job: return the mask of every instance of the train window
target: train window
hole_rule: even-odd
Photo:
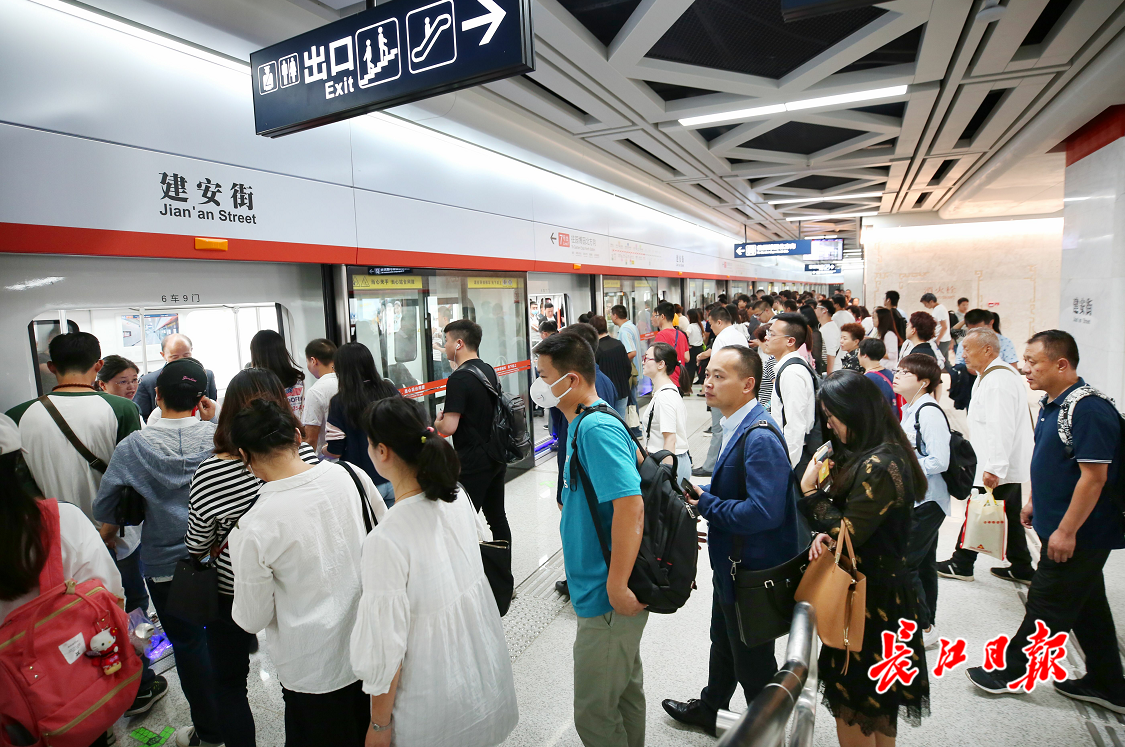
[[[36,380],[37,392],[39,396],[51,392],[58,380],[46,365],[49,359],[49,342],[61,332],[61,321],[57,318],[53,320],[41,319],[30,322],[28,326],[29,338],[32,352],[32,356],[36,363]],[[74,332],[79,330],[78,324],[70,320],[66,321],[68,332]]]
[[[162,341],[169,335],[179,333],[188,336],[193,346],[193,356],[214,373],[219,396],[223,397],[228,381],[239,371],[250,364],[250,340],[259,330],[270,329],[286,334],[282,323],[286,312],[278,303],[159,308],[116,307],[66,310],[69,331],[88,331],[98,338],[103,356],[115,354],[134,362],[142,374],[159,370],[165,364],[161,354]],[[50,390],[55,381],[45,367],[48,340],[58,334],[60,312],[46,312],[32,322],[29,331],[39,364],[36,379],[41,392]]]

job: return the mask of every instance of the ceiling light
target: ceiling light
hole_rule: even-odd
[[[797,101],[775,105],[686,118],[678,120],[680,125],[688,127],[734,120],[740,120],[754,117],[826,106],[885,98],[903,95],[908,91],[908,85],[897,86]]]
[[[809,197],[779,199],[775,200],[768,200],[768,204],[772,205],[813,201],[828,201],[832,202],[841,201],[852,199],[878,197],[882,196],[882,192],[877,191],[875,192],[861,193],[845,195],[824,195]]]
[[[132,36],[227,68],[239,72],[249,74],[250,69],[248,61],[242,61],[213,52],[134,24],[112,15],[60,0],[31,0],[40,5]]]
[[[984,0],[979,11],[975,17],[975,21],[987,24],[998,20],[1003,16],[1007,7],[1000,5],[1000,0]]]
[[[710,115],[691,117],[679,120],[680,125],[688,127],[735,119],[743,119],[785,112],[786,108],[784,104],[774,105],[740,110]]]
[[[818,221],[830,219],[846,218],[865,217],[874,216],[878,214],[877,210],[869,212],[835,214],[809,215],[802,216],[786,217],[785,219],[790,222],[805,221]]]

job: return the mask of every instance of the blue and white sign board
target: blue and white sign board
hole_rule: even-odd
[[[369,9],[251,54],[256,134],[275,137],[535,70],[530,0],[399,0]]]
[[[806,255],[812,253],[812,241],[805,239],[789,240],[736,244],[734,248],[734,258],[791,255]]]
[[[839,264],[828,262],[821,262],[817,263],[805,263],[804,266],[805,271],[814,275],[833,275],[842,274],[842,268]]]

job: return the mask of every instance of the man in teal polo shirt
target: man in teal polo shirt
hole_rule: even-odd
[[[596,395],[593,349],[579,336],[559,334],[546,339],[537,347],[539,378],[532,387],[531,396],[542,408],[558,407],[572,426],[565,445],[567,461],[563,471],[561,534],[569,593],[579,623],[574,648],[574,717],[577,733],[586,747],[642,747],[645,739],[645,701],[639,648],[648,613],[627,585],[640,547],[644,512],[635,444],[618,417],[598,412],[579,414],[584,407],[607,403]],[[607,568],[581,479],[577,479],[574,458],[579,459],[595,492],[600,522],[610,536],[610,561]]]
[[[976,686],[990,693],[1010,692],[1006,686],[1027,674],[1028,657],[1024,650],[1041,620],[1053,634],[1070,631],[1085,653],[1087,674],[1080,679],[1055,682],[1055,691],[1069,698],[1094,703],[1118,713],[1125,713],[1125,682],[1113,617],[1106,597],[1103,569],[1111,550],[1125,548],[1125,528],[1113,494],[1119,487],[1121,443],[1121,417],[1111,401],[1091,392],[1080,398],[1086,383],[1077,375],[1078,348],[1071,334],[1053,329],[1038,333],[1029,340],[1024,355],[1029,386],[1045,393],[1035,432],[1035,444],[1031,468],[1032,499],[1023,507],[1022,524],[1035,530],[1044,548],[1029,591],[1023,623],[1007,645],[1004,670],[989,672],[980,667],[968,669],[967,675]]]

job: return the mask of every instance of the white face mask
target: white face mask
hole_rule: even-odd
[[[532,400],[539,406],[545,409],[557,407],[562,397],[571,391],[572,387],[570,387],[560,395],[554,395],[553,387],[561,381],[568,380],[569,374],[565,374],[552,384],[548,384],[545,380],[540,377],[535,380],[531,385],[529,394]]]

